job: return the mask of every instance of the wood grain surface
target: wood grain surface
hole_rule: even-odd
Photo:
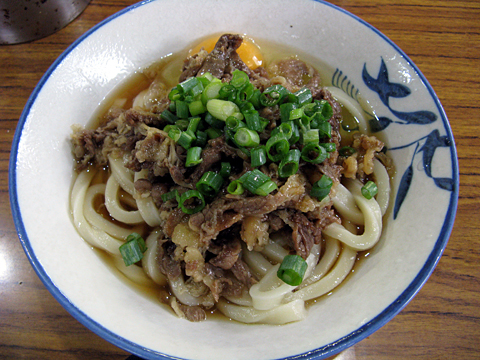
[[[435,90],[443,105],[451,124],[458,152],[461,185],[457,216],[449,243],[437,267],[425,285],[403,311],[378,331],[353,347],[334,357],[339,360],[360,359],[480,359],[480,228],[479,224],[480,176],[480,4],[479,0],[463,1],[409,0],[335,0],[331,2],[353,13],[371,24],[396,43],[418,66]],[[135,2],[135,0],[93,0],[84,12],[70,25],[49,37],[26,44],[0,47],[0,329],[0,359],[126,359],[129,354],[104,340],[83,326],[61,307],[39,280],[27,259],[18,239],[11,214],[8,193],[8,167],[11,144],[18,120],[30,94],[42,76],[56,58],[82,34],[107,17]]]

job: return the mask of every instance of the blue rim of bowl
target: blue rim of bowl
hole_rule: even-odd
[[[68,56],[73,49],[93,33],[111,21],[138,7],[159,0],[146,0],[130,6],[112,15],[89,30],[67,48],[55,61],[43,76],[35,88],[27,102],[18,123],[12,144],[9,166],[9,194],[12,213],[18,236],[28,259],[39,277],[45,286],[59,303],[75,318],[90,330],[114,345],[138,356],[150,359],[179,359],[179,358],[160,353],[143,347],[115,334],[90,318],[78,308],[59,290],[48,276],[32,250],[23,222],[17,196],[16,177],[16,163],[18,152],[18,148],[25,122],[32,106],[47,80],[64,58]],[[370,321],[344,337],[322,347],[305,353],[281,359],[286,360],[300,359],[317,360],[331,356],[348,348],[372,334],[383,326],[401,311],[413,298],[429,278],[443,253],[452,230],[458,202],[459,182],[458,160],[455,145],[450,147],[452,162],[452,176],[455,184],[454,189],[451,193],[449,205],[441,231],[433,249],[421,270],[410,284],[396,300]],[[374,32],[401,54],[422,80],[429,92],[441,116],[449,140],[454,144],[453,136],[450,126],[443,108],[431,85],[410,58],[394,43],[377,29],[355,15],[337,6],[321,0],[311,0],[331,7],[349,16]]]

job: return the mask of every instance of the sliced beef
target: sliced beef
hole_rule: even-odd
[[[209,263],[214,266],[219,267],[225,270],[231,269],[234,265],[239,259],[242,249],[240,241],[237,239],[232,239],[231,241],[227,241],[222,247],[220,251],[216,257],[210,259]]]

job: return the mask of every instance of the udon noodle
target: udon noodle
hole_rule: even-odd
[[[379,241],[382,231],[382,218],[388,209],[390,183],[381,141],[369,135],[362,108],[338,88],[321,86],[320,75],[314,68],[293,55],[259,67],[258,50],[251,41],[243,44],[251,49],[239,57],[242,38],[235,35],[223,35],[210,52],[202,48],[184,61],[179,83],[184,84],[191,78],[198,78],[204,91],[197,94],[169,82],[167,78],[175,64],[164,64],[152,73],[148,88],[137,91],[133,99],[118,97],[103,116],[101,124],[92,129],[75,128],[72,140],[77,173],[71,192],[71,208],[74,224],[85,241],[108,254],[121,272],[135,283],[160,289],[164,299],[178,316],[194,321],[203,320],[207,311],[217,309],[227,317],[245,323],[283,324],[303,319],[307,314],[305,303],[329,293],[349,275],[356,261],[358,252],[370,249]],[[290,99],[272,104],[278,94],[272,93],[263,99],[268,105],[250,100],[249,111],[260,114],[260,125],[247,122],[248,110],[244,112],[248,85],[260,94],[265,94],[273,87]],[[138,261],[129,267],[120,249],[132,233],[140,235],[145,243]],[[299,285],[281,276],[287,257],[303,267]],[[224,120],[219,115],[208,118],[212,99],[238,105]],[[356,119],[359,131],[354,134],[342,132],[342,107]],[[175,96],[183,92],[182,101],[198,104],[200,110],[191,110],[186,119],[178,116],[181,104]],[[209,84],[244,92],[236,98],[215,91],[204,98]],[[199,186],[207,172],[221,182],[214,193]],[[267,146],[276,133],[288,143],[287,150]],[[249,176],[254,173],[266,179],[260,189],[249,187]],[[294,103],[286,120],[281,117],[281,103]],[[235,136],[241,127],[256,133],[246,140]],[[315,115],[307,111],[316,106],[315,111],[326,117],[315,129]],[[184,133],[194,135],[193,142],[184,146],[179,136]],[[330,184],[323,196],[315,195],[323,180]],[[294,156],[292,161],[273,159],[283,151]],[[199,148],[199,155],[192,162],[188,148]],[[261,148],[265,157],[253,160],[253,152]],[[298,138],[292,141],[294,132],[287,134],[292,128],[301,130]],[[365,194],[366,183],[374,186],[375,193]],[[308,97],[305,107],[299,98],[303,93]],[[301,114],[291,113],[303,105]],[[312,133],[316,135],[311,146],[309,138]]]

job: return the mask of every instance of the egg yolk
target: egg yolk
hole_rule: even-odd
[[[245,37],[240,47],[236,50],[238,54],[242,60],[249,68],[253,70],[262,65],[264,60],[259,47],[251,40]],[[218,37],[213,37],[205,40],[200,43],[190,50],[190,54],[197,54],[203,47],[207,52],[211,52],[214,49],[215,45],[218,40]]]

